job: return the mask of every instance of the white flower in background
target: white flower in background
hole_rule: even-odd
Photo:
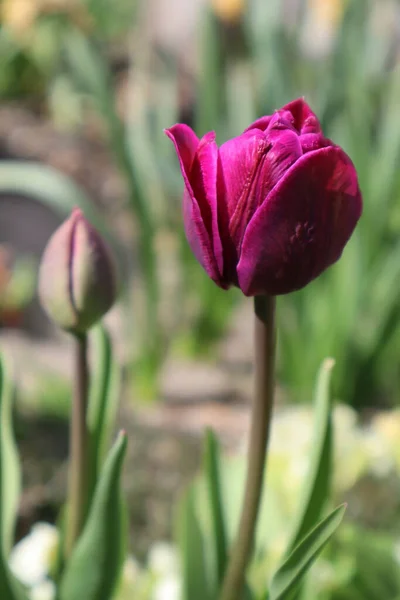
[[[398,565],[400,565],[400,541],[396,541],[393,548],[393,556]]]
[[[148,557],[148,567],[157,577],[168,577],[177,573],[179,569],[177,551],[172,545],[166,542],[157,542],[150,549]]]
[[[32,527],[31,532],[24,538],[12,549],[9,562],[11,570],[18,579],[27,587],[31,588],[43,582],[48,575],[59,540],[59,535],[57,529],[52,525],[45,523],[38,523]]]
[[[128,556],[125,561],[124,566],[123,564],[122,581],[127,584],[134,585],[137,581],[141,573],[140,565],[132,556]]]
[[[178,576],[169,576],[159,582],[156,586],[153,595],[153,600],[177,600],[181,595],[181,582]]]
[[[56,588],[54,583],[49,580],[45,580],[31,589],[29,596],[30,600],[54,600],[56,597]]]
[[[400,470],[400,446],[399,442],[400,436],[400,409],[378,413],[373,419],[371,425],[371,429],[379,434],[381,438],[388,447],[389,451],[395,462],[397,470]]]
[[[152,600],[177,600],[180,596],[181,583],[180,579],[178,555],[175,547],[166,542],[158,542],[152,546],[149,552],[148,559],[148,568],[155,578],[155,583],[152,595]]]

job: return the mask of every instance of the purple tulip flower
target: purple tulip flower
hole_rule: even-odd
[[[354,164],[342,149],[323,136],[318,118],[302,98],[288,104],[270,116],[265,116],[257,120],[240,135],[228,141],[218,148],[214,132],[209,132],[200,141],[190,127],[180,123],[165,131],[176,147],[185,184],[183,207],[186,236],[194,254],[209,276],[224,289],[236,284],[246,296],[286,294],[303,287],[338,260],[357,223],[362,211],[362,199]]]

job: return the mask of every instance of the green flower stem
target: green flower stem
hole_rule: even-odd
[[[83,528],[87,506],[88,484],[88,443],[87,412],[89,385],[88,350],[87,336],[84,334],[75,338],[75,372],[74,391],[72,407],[72,415],[70,429],[70,463],[67,510],[67,527],[65,537],[65,551],[67,559],[71,554],[74,546]]]
[[[238,531],[231,551],[230,558],[221,593],[220,600],[239,600],[243,595],[246,568],[252,553],[258,512],[261,498],[273,402],[274,382],[275,344],[276,339],[275,324],[275,297],[265,296],[257,296],[255,302],[255,394],[252,412],[251,427],[249,443],[247,475],[243,505]]]

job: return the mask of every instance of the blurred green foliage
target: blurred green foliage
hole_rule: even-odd
[[[400,268],[398,253],[400,179],[397,166],[400,155],[400,119],[397,105],[400,85],[397,0],[331,0],[324,3],[299,1],[297,9],[289,10],[287,2],[256,0],[235,3],[210,1],[199,20],[199,68],[186,76],[191,102],[182,104],[182,58],[154,47],[147,28],[147,4],[142,2],[81,0],[49,12],[36,0],[37,9],[29,30],[31,35],[17,36],[21,28],[4,10],[0,41],[3,45],[4,67],[0,76],[0,97],[30,96],[37,88],[75,107],[75,121],[83,118],[82,108],[88,100],[103,121],[111,149],[127,188],[127,206],[138,231],[136,242],[144,284],[145,300],[135,326],[143,325],[142,340],[148,347],[148,377],[152,378],[171,339],[176,350],[197,353],[209,352],[210,344],[223,334],[238,294],[222,292],[209,281],[191,255],[182,232],[180,209],[181,184],[176,158],[161,130],[179,120],[188,120],[200,135],[214,128],[220,143],[243,130],[254,119],[303,94],[320,118],[325,134],[346,149],[357,167],[364,198],[364,215],[340,262],[304,290],[279,299],[279,377],[292,396],[300,400],[309,400],[313,376],[323,356],[334,356],[337,362],[333,386],[339,397],[358,408],[378,403],[394,405],[400,377],[396,363],[400,345],[400,308],[396,286]],[[173,300],[167,307],[174,327],[166,326],[160,314],[166,296],[162,282],[162,240],[165,233],[174,235],[177,247],[174,257],[179,274]],[[123,118],[115,106],[113,53],[116,44],[124,48],[122,55],[128,59],[127,84],[128,93]],[[62,112],[64,102],[56,100],[52,107]]]

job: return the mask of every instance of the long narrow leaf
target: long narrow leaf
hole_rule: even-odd
[[[89,497],[92,497],[103,462],[115,422],[120,386],[120,370],[113,358],[112,346],[109,334],[101,324],[93,331],[94,356],[91,380],[88,414],[88,426],[90,438],[90,468]]]
[[[343,518],[346,506],[342,505],[337,508],[318,524],[296,548],[279,568],[273,577],[270,588],[269,600],[292,600],[293,595],[301,583],[303,578],[328,541],[340,524]]]
[[[199,76],[197,96],[200,99],[196,107],[196,129],[202,136],[208,131],[217,128],[221,121],[221,116],[223,105],[225,75],[223,65],[223,60],[221,42],[221,34],[218,20],[216,15],[211,7],[206,6],[203,13],[203,18],[200,29],[201,43],[201,68],[199,71]]]
[[[7,560],[13,539],[15,522],[20,490],[20,466],[12,429],[12,403],[14,392],[8,369],[3,357],[0,357],[0,598],[10,600],[27,600],[22,587],[15,579],[8,566]]]
[[[106,461],[98,484],[95,493],[86,526],[66,567],[60,586],[59,600],[110,600],[120,577],[123,561],[124,538],[125,520],[120,486],[122,467],[127,445],[126,434],[122,432],[112,448]]]
[[[208,429],[206,433],[205,446],[204,468],[209,499],[212,525],[212,532],[214,549],[216,572],[216,579],[219,587],[222,583],[225,571],[227,559],[227,538],[225,520],[223,509],[223,504],[221,478],[220,451],[218,441],[212,430]]]
[[[182,503],[181,509],[179,513],[179,537],[182,566],[182,577],[183,581],[182,600],[211,600],[210,586],[207,569],[207,561],[203,536],[195,508],[194,490],[190,488]]]
[[[327,358],[322,365],[318,376],[315,397],[316,411],[314,440],[312,446],[313,450],[309,472],[304,488],[303,497],[300,503],[300,512],[287,551],[287,556],[291,552],[319,520],[324,504],[327,499],[330,484],[332,467],[331,463],[332,455],[332,432],[331,403],[329,387],[334,361]]]
[[[21,473],[20,464],[13,431],[13,422],[12,407],[15,393],[8,366],[4,358],[0,356],[0,439],[1,485],[1,497],[0,501],[1,505],[1,541],[4,554],[7,557],[13,544],[15,525],[19,503],[19,498],[21,490]]]

